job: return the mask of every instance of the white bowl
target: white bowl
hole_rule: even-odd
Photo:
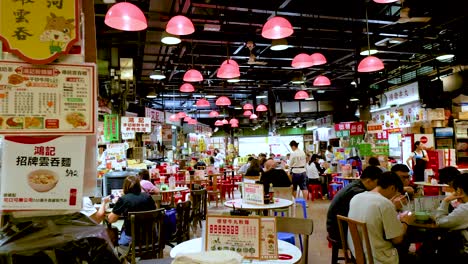
[[[55,187],[58,182],[58,177],[56,173],[52,171],[44,169],[40,169],[30,172],[28,175],[28,183],[31,188],[38,192],[47,192],[51,190]]]

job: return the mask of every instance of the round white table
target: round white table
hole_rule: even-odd
[[[286,208],[294,204],[293,203],[292,201],[280,198],[274,198],[275,202],[272,204],[257,204],[243,203],[243,199],[237,199],[231,200],[224,202],[224,206],[232,208],[242,209],[249,210],[268,210],[275,209]]]
[[[444,188],[449,187],[449,185],[445,184],[434,184],[423,181],[419,182],[414,182],[414,184],[422,186],[433,187],[438,187],[439,189],[439,195],[442,195],[442,192],[444,192]]]
[[[177,192],[189,190],[189,188],[185,186],[183,187],[175,187],[174,189],[160,190],[161,193],[164,193]]]
[[[291,259],[285,260],[244,260],[243,263],[279,263],[283,264],[290,263],[295,263],[299,262],[302,256],[302,253],[299,248],[287,242],[281,241],[283,240],[278,240],[278,254],[286,254],[292,257]],[[201,252],[203,247],[201,238],[197,238],[195,239],[189,240],[181,243],[175,246],[170,252],[170,257],[174,258],[179,254],[183,254],[196,253]]]

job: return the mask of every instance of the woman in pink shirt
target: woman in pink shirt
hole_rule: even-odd
[[[140,183],[142,191],[143,191],[150,194],[154,194],[159,192],[161,190],[152,184],[150,180],[149,171],[145,169],[144,169],[139,172]]]

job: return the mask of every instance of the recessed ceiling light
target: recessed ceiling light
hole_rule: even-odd
[[[436,60],[441,61],[447,61],[452,59],[455,55],[453,54],[442,54],[444,55],[440,55],[436,57]]]
[[[165,97],[183,97],[188,95],[178,94],[163,94],[160,96]]]

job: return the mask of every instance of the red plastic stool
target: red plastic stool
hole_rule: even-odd
[[[310,200],[314,201],[316,199],[320,199],[323,197],[321,188],[322,189],[321,185],[315,184],[309,184],[308,187],[308,194],[307,198],[308,200],[310,196]]]
[[[333,198],[339,190],[341,190],[343,185],[341,184],[343,183],[333,182],[328,185],[329,198],[330,200],[333,199]]]

